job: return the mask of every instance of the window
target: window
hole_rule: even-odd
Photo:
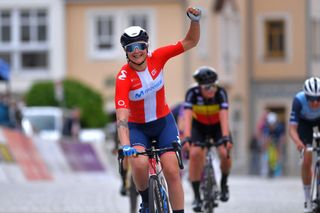
[[[320,59],[320,20],[313,20],[312,25],[312,45],[313,51],[312,49],[313,55],[313,59],[319,61]]]
[[[31,71],[47,71],[49,67],[48,34],[48,18],[47,11],[43,9],[25,9],[21,10],[0,10],[0,57],[9,63],[13,70],[19,70],[20,72]]]
[[[113,41],[115,36],[114,33],[115,29],[114,28],[114,17],[110,16],[105,16],[107,17],[97,17],[96,21],[95,25],[96,23],[95,29],[96,27],[96,44],[95,48],[97,49],[104,50],[110,50],[115,47]]]
[[[147,16],[145,15],[131,15],[128,17],[129,21],[129,26],[139,26],[146,30],[146,31],[150,31],[148,29]]]
[[[122,49],[119,42],[121,33],[126,27],[134,25],[140,26],[148,31],[150,37],[151,22],[152,18],[152,14],[149,10],[145,10],[133,11],[118,11],[114,10],[98,11],[91,11],[88,13],[89,25],[89,39],[88,44],[90,57],[94,59],[114,59],[118,57],[122,53]]]
[[[24,43],[31,42],[29,43],[36,42],[42,42],[47,40],[47,17],[45,11],[37,10],[23,10],[25,11],[21,11],[20,16],[20,33],[20,40]]]
[[[265,24],[265,56],[266,58],[275,59],[280,59],[285,57],[285,26],[284,21],[280,20],[274,20],[272,21],[266,21]]]
[[[10,11],[0,11],[0,39],[1,43],[5,43],[10,42],[11,38],[11,16]]]
[[[31,69],[40,68],[44,69],[48,66],[48,62],[47,61],[48,56],[46,51],[41,52],[41,51],[37,52],[22,52],[21,55],[21,63],[23,68],[26,69]]]

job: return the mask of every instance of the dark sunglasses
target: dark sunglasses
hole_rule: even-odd
[[[202,84],[204,85],[200,85],[202,89],[207,91],[212,89],[216,87],[215,84]]]
[[[139,43],[133,43],[126,46],[124,47],[126,48],[124,48],[126,52],[130,52],[128,53],[134,52],[135,49],[142,50],[148,49],[146,48],[148,47],[147,43],[141,42]]]
[[[320,96],[312,96],[306,95],[306,97],[307,101],[312,102],[316,102],[314,101],[320,102]]]

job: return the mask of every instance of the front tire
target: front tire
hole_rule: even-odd
[[[169,207],[168,209],[169,203],[167,202],[169,202],[168,198],[158,179],[156,176],[151,176],[149,180],[149,190],[148,194],[149,202],[149,212],[152,213],[169,213]]]
[[[214,172],[212,164],[207,164],[209,165],[205,165],[203,177],[203,179],[201,183],[201,187],[203,196],[203,212],[206,213],[214,213],[215,202],[217,197],[215,191],[217,187],[215,180]]]

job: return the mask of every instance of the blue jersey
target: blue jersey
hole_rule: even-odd
[[[311,122],[320,119],[320,108],[316,109],[314,109],[310,108],[309,104],[303,91],[299,91],[301,92],[297,93],[293,100],[291,112],[290,117],[290,123],[292,124],[296,124],[298,123],[300,119],[302,119],[306,121],[310,121]]]

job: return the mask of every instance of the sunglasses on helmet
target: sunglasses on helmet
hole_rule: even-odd
[[[146,48],[148,47],[147,43],[143,42],[137,42],[139,43],[134,43],[127,45],[124,47],[125,51],[131,53],[132,51],[133,53],[135,49],[142,50],[148,49]]]
[[[320,96],[314,96],[306,95],[306,97],[307,101],[312,102],[316,102],[314,101],[320,102]]]

